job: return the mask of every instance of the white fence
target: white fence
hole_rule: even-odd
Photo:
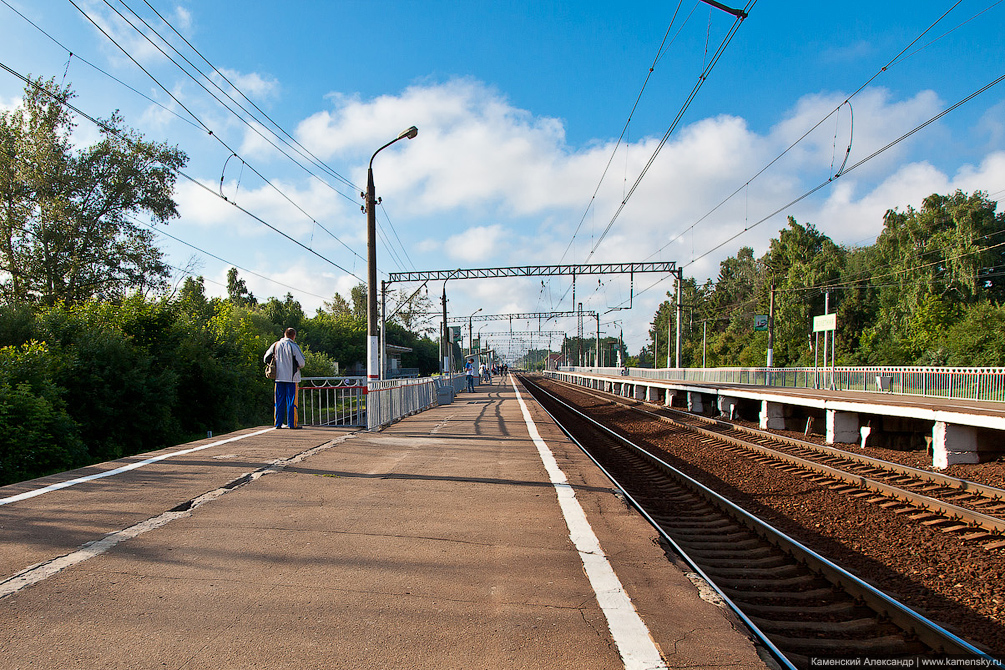
[[[877,367],[794,368],[702,368],[668,369],[564,366],[561,371],[589,373],[657,380],[817,389],[865,391],[971,400],[1005,402],[1005,368]]]
[[[368,430],[373,430],[404,417],[428,409],[437,403],[438,389],[449,386],[455,394],[465,383],[462,375],[443,377],[379,381],[370,383],[367,398],[366,424]]]
[[[300,416],[301,425],[312,425],[358,427],[366,425],[366,380],[362,377],[342,377],[336,378],[315,377],[302,379],[299,386],[298,409]]]
[[[368,386],[365,377],[347,377],[331,378],[325,377],[305,378],[300,382],[298,404],[301,425],[356,427],[364,427],[370,430],[386,425],[398,419],[431,407],[436,403],[439,388],[452,387],[454,395],[465,388],[464,374],[438,377],[414,379],[400,379],[372,382]]]

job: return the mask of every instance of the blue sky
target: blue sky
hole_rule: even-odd
[[[662,149],[656,150],[734,18],[699,2],[550,3],[532,2],[161,2],[75,1],[175,97],[174,101],[69,2],[4,0],[73,52],[73,58],[5,5],[0,5],[0,61],[14,71],[72,82],[81,110],[106,118],[116,109],[148,138],[179,145],[191,158],[186,172],[206,187],[178,182],[180,214],[164,231],[238,267],[259,298],[292,292],[309,314],[335,292],[347,293],[365,272],[365,218],[359,208],[367,161],[374,150],[414,123],[420,135],[383,151],[374,162],[382,242],[378,249],[379,272],[591,262],[675,261],[700,281],[717,274],[719,261],[746,244],[762,255],[789,215],[813,224],[843,245],[869,244],[880,233],[885,210],[918,205],[931,192],[984,190],[995,199],[1005,196],[1005,83],[993,88],[793,206],[784,206],[835,173],[850,142],[849,167],[1005,73],[1005,4],[993,0],[946,2],[755,3]],[[314,167],[309,175],[225,109],[112,12],[133,10],[207,72],[210,68],[156,16],[151,6],[274,121],[352,186]],[[573,309],[567,278],[449,282],[449,314],[528,312]],[[607,335],[622,329],[632,353],[644,344],[652,314],[673,282],[636,276],[633,310],[607,311],[630,300],[628,277],[580,278],[576,300],[601,313]],[[161,243],[172,264],[206,276],[208,293],[222,294],[228,264],[165,236]],[[311,254],[213,195],[219,192],[332,262]],[[16,105],[24,84],[0,72],[0,107]],[[80,61],[88,60],[164,106],[157,106]],[[75,140],[86,145],[98,136],[88,121],[80,120]],[[817,128],[763,173],[762,169],[818,122]],[[211,138],[181,106],[214,131]],[[429,287],[435,300],[443,284]]]

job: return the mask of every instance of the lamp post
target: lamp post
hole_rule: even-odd
[[[473,349],[472,328],[472,317],[483,309],[481,307],[469,316],[469,339],[468,356],[470,357],[472,353]]]
[[[479,340],[479,363],[482,359],[481,353],[487,350],[482,341],[481,331],[490,324],[486,323],[481,327],[480,327],[478,332]],[[491,367],[490,363],[486,358],[485,363],[487,367]]]
[[[443,326],[441,344],[442,358],[441,373],[452,374],[454,368],[451,364],[452,358],[452,346],[449,335],[449,328],[447,320],[447,300],[445,288],[447,283],[453,274],[452,271],[443,282],[442,299],[442,320]]]
[[[367,228],[368,276],[367,280],[368,294],[367,345],[367,370],[368,382],[379,380],[381,376],[379,361],[379,341],[377,323],[378,316],[377,311],[376,220],[375,211],[376,201],[372,167],[373,161],[378,153],[392,144],[402,139],[411,139],[417,136],[418,130],[414,125],[399,134],[396,138],[377,149],[370,159],[368,169],[366,199]]]

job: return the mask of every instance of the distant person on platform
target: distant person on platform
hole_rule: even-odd
[[[474,393],[474,382],[475,374],[474,363],[473,359],[468,359],[468,360],[465,366],[465,370],[467,385],[467,391]]]
[[[297,383],[301,380],[300,370],[305,364],[305,359],[300,347],[295,343],[296,331],[293,327],[286,329],[284,338],[271,345],[265,354],[264,360],[267,364],[274,356],[276,368],[275,389],[275,426],[278,430],[285,423],[289,429],[301,428],[297,423],[296,392]]]

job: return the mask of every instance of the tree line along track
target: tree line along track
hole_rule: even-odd
[[[605,445],[596,459],[622,483],[626,483],[652,520],[681,548],[710,580],[721,582],[720,592],[744,606],[749,616],[801,668],[810,657],[843,655],[849,653],[886,657],[930,652],[945,644],[919,632],[917,623],[899,623],[917,634],[906,634],[891,623],[904,614],[886,612],[884,597],[843,592],[845,577],[821,577],[821,569],[808,570],[805,564],[813,562],[804,555],[794,562],[773,540],[767,542],[743,522],[723,516],[712,504],[702,500],[694,490],[670,481],[662,468],[644,467],[638,463],[648,458],[625,448],[606,446],[612,440],[595,427],[584,428],[585,420],[572,415],[571,410],[558,409],[552,399],[540,399],[575,434],[587,433],[586,442]],[[1000,623],[968,610],[963,605],[935,608],[955,631],[976,631],[985,649],[1005,651],[1005,630]],[[905,582],[883,574],[870,576],[873,581],[891,581],[896,592],[920,599]],[[563,385],[565,392],[586,393],[595,401],[600,395],[576,387]],[[676,437],[686,435],[684,429],[671,424],[670,429]],[[538,397],[536,386],[525,378],[524,383]],[[622,424],[617,429],[622,435],[633,432]],[[854,570],[860,575],[870,572],[859,565]],[[931,599],[920,598],[922,605],[931,608]],[[878,598],[871,609],[862,604]],[[604,398],[602,405],[611,408],[610,398]],[[650,417],[644,418],[649,425],[657,423]],[[918,644],[931,651],[919,652]]]
[[[989,550],[1005,549],[1005,490],[787,437],[665,407],[627,399],[614,395],[574,385],[567,385],[579,393],[616,403],[650,418],[694,431],[708,438],[721,441],[724,448],[739,454],[746,452],[768,464],[788,470],[820,485],[889,509],[909,520],[959,537]]]

